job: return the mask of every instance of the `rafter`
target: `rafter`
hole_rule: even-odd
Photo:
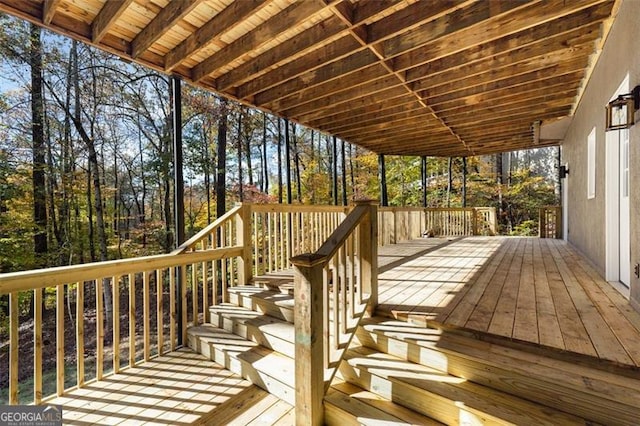
[[[48,24],[52,21],[55,14],[56,14],[56,10],[58,6],[61,2],[61,0],[45,0],[43,4],[43,8],[42,19],[44,24]]]
[[[112,26],[125,11],[134,0],[108,0],[104,5],[92,23],[92,43],[100,43]]]
[[[197,82],[226,64],[255,49],[288,30],[292,27],[299,24],[321,10],[322,6],[315,0],[294,3],[256,28],[225,47],[194,67],[192,71],[192,79]]]
[[[169,2],[166,7],[161,10],[155,17],[131,42],[131,57],[136,58],[149,48],[153,43],[163,36],[166,31],[171,28],[192,11],[196,7],[204,0],[181,0],[177,1]]]
[[[165,71],[171,71],[182,62],[203,48],[207,45],[219,40],[221,35],[227,31],[237,26],[245,19],[249,16],[257,12],[268,4],[268,0],[244,0],[232,3],[190,35],[177,46],[170,51],[165,57]]]

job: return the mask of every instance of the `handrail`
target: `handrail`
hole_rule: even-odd
[[[191,248],[208,236],[215,230],[231,220],[236,214],[243,209],[244,204],[238,204],[233,208],[197,233],[174,250],[171,254],[177,254],[182,253]]]
[[[322,425],[324,421],[323,398],[361,319],[366,312],[372,313],[377,303],[377,202],[361,201],[354,208],[315,252],[295,256],[291,260],[295,270],[294,277],[294,320],[296,340],[295,352],[296,424]]]
[[[0,274],[0,295],[12,292],[25,291],[56,286],[62,283],[73,283],[118,275],[125,275],[131,273],[149,270],[160,269],[186,264],[223,259],[229,257],[240,256],[242,246],[234,246],[188,253],[152,255],[143,257],[82,264],[49,268],[45,269]]]
[[[340,247],[345,243],[347,239],[354,231],[370,211],[369,205],[357,205],[351,212],[341,223],[330,236],[321,246],[316,252],[318,262],[327,262],[332,257],[333,257]]]

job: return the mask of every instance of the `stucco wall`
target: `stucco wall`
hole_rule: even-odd
[[[570,174],[568,180],[568,240],[586,255],[596,266],[601,274],[605,276],[605,229],[605,120],[604,107],[628,73],[631,89],[640,83],[640,0],[624,0],[601,53],[562,145],[563,151],[563,162],[569,163]],[[630,129],[630,161],[631,265],[640,262],[640,122]],[[596,196],[592,199],[587,199],[587,138],[594,125],[596,129]],[[640,306],[640,281],[634,276],[632,265],[631,275],[631,298]],[[637,112],[636,117],[637,123],[640,116]]]

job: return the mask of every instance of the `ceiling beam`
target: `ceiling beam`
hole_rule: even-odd
[[[170,29],[174,26],[204,0],[181,0],[169,2],[151,21],[131,42],[131,57],[135,59],[145,51],[155,42],[159,39]]]
[[[50,24],[56,12],[57,7],[61,2],[61,0],[45,0],[43,4],[42,20],[45,25]]]
[[[110,0],[105,2],[103,7],[93,21],[91,26],[92,28],[92,42],[97,44],[97,43],[101,42],[112,26],[125,11],[134,0]]]
[[[165,71],[169,72],[182,62],[208,45],[219,40],[221,35],[240,24],[244,20],[264,7],[269,4],[268,0],[243,0],[234,2],[229,5],[191,34],[165,56]]]
[[[269,42],[281,34],[302,23],[307,19],[323,9],[317,0],[306,0],[306,1],[296,2],[269,19],[212,55],[197,65],[192,70],[192,80],[197,82],[229,63]]]

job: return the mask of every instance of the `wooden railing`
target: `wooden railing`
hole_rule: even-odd
[[[323,413],[322,401],[344,352],[349,344],[361,317],[368,310],[374,309],[377,303],[377,215],[375,202],[360,202],[315,253],[299,255],[291,259],[295,269],[295,299],[294,308],[296,347],[295,351],[296,415],[296,425],[323,425]]]
[[[554,238],[559,239],[563,238],[562,231],[562,206],[546,206],[539,209],[539,238]]]
[[[344,218],[349,208],[334,206],[283,205],[277,204],[244,204],[252,218],[251,239],[253,243],[253,254],[254,271],[256,275],[288,269],[292,267],[290,258],[298,254],[316,251],[323,244]]]
[[[236,245],[229,245],[222,248],[207,248],[196,252],[168,254],[5,274],[0,275],[0,294],[9,294],[10,308],[9,404],[18,404],[18,382],[19,362],[18,344],[21,331],[18,305],[20,292],[33,292],[34,304],[33,330],[34,346],[33,402],[39,404],[49,392],[43,390],[43,290],[55,293],[55,302],[48,308],[54,310],[55,325],[53,331],[56,353],[55,395],[62,395],[68,388],[81,387],[89,381],[102,379],[105,371],[115,373],[124,367],[132,367],[139,362],[175,349],[179,343],[185,341],[188,321],[198,323],[198,272],[207,273],[203,265],[242,256],[244,247]],[[66,383],[65,352],[68,348],[64,337],[72,333],[76,362],[74,383]],[[65,329],[66,315],[74,316],[75,330]],[[96,346],[90,348],[85,344],[89,326]],[[88,378],[85,370],[87,361],[92,363],[92,374]],[[95,312],[95,319],[89,324],[85,317],[90,312]],[[189,301],[193,308],[190,318],[187,309]],[[124,326],[128,329],[126,336],[120,331]],[[211,296],[208,292],[204,297],[208,301]],[[110,362],[105,359],[105,354],[109,354]],[[111,344],[105,347],[105,340]]]
[[[417,238],[424,236],[436,237],[443,236],[447,237],[481,235],[495,235],[497,228],[495,208],[489,207],[455,208],[427,208],[405,207],[383,207],[378,210],[378,225],[379,245],[386,245]]]

